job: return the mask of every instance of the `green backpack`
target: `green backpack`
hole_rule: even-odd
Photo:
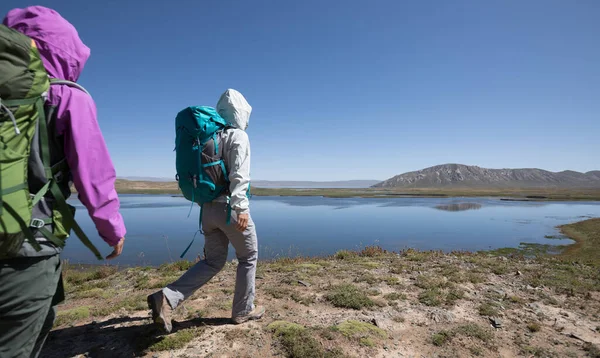
[[[30,38],[13,29],[0,24],[0,259],[15,257],[26,240],[38,253],[42,248],[38,241],[49,241],[58,247],[63,248],[72,228],[84,244],[102,261],[102,256],[83,232],[74,219],[75,209],[65,201],[71,194],[69,182],[70,172],[62,147],[62,140],[55,136],[53,126],[47,123],[53,119],[54,108],[46,103],[50,84],[65,84],[79,88],[87,93],[83,87],[69,81],[50,79],[42,63],[39,52],[34,41]]]

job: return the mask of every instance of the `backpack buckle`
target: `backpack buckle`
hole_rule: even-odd
[[[64,177],[62,172],[59,172],[54,175],[54,180],[55,178],[56,183],[61,183],[63,179],[63,177]]]
[[[43,220],[35,218],[34,218],[31,220],[30,227],[34,228],[39,229],[45,226],[45,224]]]

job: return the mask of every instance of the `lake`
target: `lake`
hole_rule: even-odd
[[[406,248],[431,249],[447,251],[458,250],[478,251],[506,247],[517,247],[522,242],[546,244],[563,244],[573,242],[563,238],[549,240],[546,236],[560,236],[556,226],[581,220],[590,217],[600,217],[600,202],[532,202],[502,201],[496,198],[375,198],[269,197],[254,196],[251,200],[251,212],[257,227],[259,246],[259,260],[284,256],[332,254],[341,249],[358,249],[370,245],[378,245],[388,250],[398,251]],[[189,217],[190,203],[183,198],[166,195],[120,195],[122,211],[128,230],[124,253],[109,263],[123,265],[157,265],[177,259],[193,238],[198,226],[199,206],[194,206]],[[113,250],[99,238],[85,207],[76,199],[69,199],[70,203],[78,209],[76,217],[90,238],[105,256]],[[72,263],[99,263],[92,254],[73,234],[62,255]],[[199,233],[192,247],[184,258],[192,260],[202,251],[204,239]],[[230,245],[229,259],[236,257]]]

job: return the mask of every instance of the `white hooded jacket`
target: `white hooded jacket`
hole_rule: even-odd
[[[228,89],[221,96],[216,107],[217,112],[234,128],[225,131],[222,136],[221,141],[223,148],[223,154],[228,173],[230,184],[230,203],[231,207],[238,214],[248,213],[249,207],[249,201],[247,196],[250,180],[250,145],[248,136],[245,131],[249,124],[249,120],[252,108],[248,103],[241,93],[233,89]],[[218,199],[220,201],[227,199],[223,197]]]

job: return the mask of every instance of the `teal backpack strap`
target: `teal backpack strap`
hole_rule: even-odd
[[[189,250],[194,242],[196,237],[198,233],[204,234],[202,230],[202,223],[203,205],[200,206],[199,224],[199,228],[197,232],[194,235],[193,239],[180,256],[180,258],[183,258]]]

